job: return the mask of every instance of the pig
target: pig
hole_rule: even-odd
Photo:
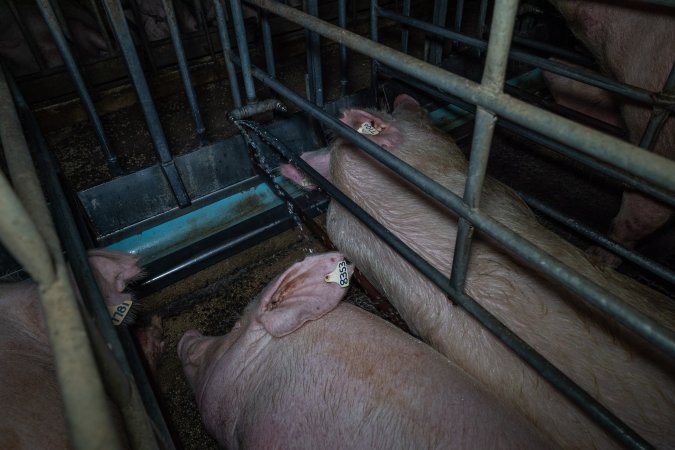
[[[292,266],[268,284],[246,310],[229,334],[219,337],[206,337],[194,329],[186,332],[178,343],[177,350],[207,430],[226,448],[386,449],[411,448],[545,448],[545,442],[525,420],[485,393],[462,371],[434,350],[380,318],[352,305],[341,303],[353,268],[338,253],[326,253],[308,257]]]
[[[675,448],[675,373],[672,360],[645,345],[638,337],[604,319],[600,314],[563,289],[523,265],[481,234],[476,232],[464,291],[631,427],[657,447]],[[614,448],[617,443],[468,314],[448,301],[448,297],[336,202],[331,201],[327,216],[327,232],[338,249],[391,301],[413,333],[449,358],[504,403],[512,405],[561,448]],[[331,182],[443,274],[450,276],[458,216],[447,211],[354,145],[339,137],[323,152],[329,160],[328,171]],[[374,110],[347,109],[341,120],[407,163],[458,195],[463,193],[468,164],[459,148],[448,136],[434,129],[425,112],[413,98],[402,94],[395,99],[393,115]],[[531,211],[512,190],[487,175],[481,197],[481,210],[639,310],[671,330],[675,329],[675,306],[671,300],[608,268],[593,265],[580,250],[539,224]],[[300,183],[305,175],[293,167],[284,166],[281,171]]]
[[[3,408],[3,413],[0,417],[0,449],[59,449],[72,448],[68,434],[49,341],[38,294],[37,286],[31,279],[23,282],[0,284],[0,358],[2,362],[0,366],[0,404]],[[127,303],[132,300],[131,294],[125,291],[127,283],[142,275],[136,257],[125,253],[100,250],[94,250],[89,252],[89,260],[102,293],[108,305],[115,306]]]
[[[652,91],[661,91],[675,60],[675,9],[635,2],[622,2],[563,0],[550,0],[563,16],[572,32],[589,50],[605,73],[616,80]],[[655,200],[633,191],[625,191],[617,214],[611,222],[608,237],[629,248],[667,223],[674,213],[671,208]],[[621,100],[620,111],[627,128],[629,141],[638,145],[649,119],[652,108],[627,100]],[[675,117],[670,116],[667,120],[654,145],[654,152],[669,158],[675,158]],[[599,247],[593,247],[588,251],[593,259],[613,267],[620,265],[621,258]],[[553,88],[559,91],[567,86]]]
[[[17,10],[37,46],[40,55],[32,55],[30,48],[17,23],[4,1],[0,6],[0,56],[7,60],[9,66],[15,75],[20,75],[35,72],[40,68],[34,57],[39,57],[47,68],[55,68],[63,65],[63,61],[37,5],[29,2],[20,2],[16,3]],[[74,48],[85,61],[91,60],[106,55],[108,51],[105,41],[100,33],[95,19],[87,9],[73,0],[60,2],[63,15],[72,34]]]

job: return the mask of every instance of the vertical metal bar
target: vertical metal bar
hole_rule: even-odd
[[[319,107],[323,107],[324,103],[323,86],[322,73],[320,36],[316,33],[310,31],[308,34],[308,40],[309,70],[312,81],[314,103]],[[318,0],[305,0],[307,7],[307,13],[318,18],[319,14],[318,4]]]
[[[464,1],[465,0],[457,0],[456,8],[455,13],[454,31],[459,32],[461,31],[461,25],[463,17]]]
[[[162,0],[165,11],[171,39],[176,55],[180,75],[182,80],[194,123],[199,145],[202,146],[208,142],[205,135],[205,127],[201,115],[194,88],[192,84],[187,61],[182,43],[180,32],[177,22],[173,5],[172,0]]]
[[[205,16],[204,10],[201,3],[201,0],[193,0],[196,18],[202,29],[204,37],[206,38],[210,54],[213,62],[216,63],[216,58],[214,45],[209,30],[208,23]]]
[[[497,0],[494,8],[492,25],[485,66],[481,83],[489,91],[497,93],[502,91],[504,83],[509,51],[517,12],[518,0]],[[472,144],[471,154],[463,199],[470,208],[475,210],[479,209],[480,195],[485,176],[490,149],[496,121],[496,115],[483,107],[478,106]],[[473,228],[467,220],[461,217],[458,223],[458,228],[452,270],[450,279],[453,286],[457,291],[463,291],[470,255],[471,240],[473,232]]]
[[[27,26],[25,24],[21,15],[14,4],[14,0],[5,0],[8,8],[14,18],[17,25],[25,41],[28,45],[34,60],[38,66],[39,72],[44,72],[47,68],[46,63],[43,56],[35,42],[31,33]]]
[[[261,23],[263,42],[267,72],[274,78],[276,78],[275,60],[273,50],[273,43],[271,29],[269,19],[269,15],[267,11],[258,9],[261,15]]]
[[[404,53],[408,53],[409,34],[409,30],[407,26],[401,25],[402,29],[401,40],[401,51]],[[411,0],[403,0],[402,7],[402,15],[409,17],[411,12]]]
[[[378,25],[379,8],[377,0],[371,0],[370,13],[370,39],[374,42],[379,42]],[[377,87],[378,77],[378,63],[375,59],[371,59],[371,71],[370,90],[373,101],[377,104],[378,100],[378,91]]]
[[[118,0],[103,0],[107,15],[112,25],[129,72],[130,77],[146,121],[154,147],[160,158],[162,171],[168,182],[179,206],[184,207],[190,205],[190,200],[184,186],[168,148],[165,136],[160,123],[159,118],[140,64],[122,8]]]
[[[428,52],[427,61],[432,64],[439,65],[442,59],[443,53],[443,43],[442,39],[436,36],[431,36],[427,38],[428,48]],[[434,0],[434,8],[432,22],[433,24],[441,27],[445,27],[447,18],[448,8],[448,0]]]
[[[153,73],[157,73],[157,65],[154,59],[149,39],[143,25],[143,20],[136,2],[138,0],[128,0],[131,7],[135,22],[136,22],[138,35],[141,41],[141,45],[147,57]],[[115,25],[111,23],[114,33],[118,39],[120,38],[119,34],[115,29]],[[107,12],[109,7],[105,5],[112,0],[102,0]],[[119,42],[120,50],[123,45]],[[111,17],[108,12],[108,17]]]
[[[113,327],[99,289],[89,267],[84,245],[79,237],[75,220],[67,202],[56,172],[58,165],[48,147],[35,118],[22,95],[10,77],[9,82],[11,90],[35,150],[36,159],[54,216],[59,217],[56,227],[65,251],[69,256],[69,260],[75,278],[83,293],[82,300],[92,319],[84,321],[94,345],[95,355],[99,362],[109,395],[120,408],[131,443],[133,448],[150,449],[157,447],[152,428],[147,419],[140,395],[147,397],[146,391],[151,391],[148,385],[137,385],[132,382],[134,377],[119,341],[117,332]],[[165,437],[165,441],[171,442],[169,433],[162,416],[155,413],[153,417],[155,423]],[[150,404],[150,411],[158,411],[158,406]],[[59,238],[48,238],[58,246]]]
[[[347,47],[341,44],[339,49],[340,67],[340,96],[342,97],[347,95],[348,81],[348,58]],[[347,27],[347,0],[338,0],[338,25],[345,30]]]
[[[123,173],[116,156],[107,138],[106,134],[96,110],[94,103],[88,91],[81,73],[80,72],[60,27],[51,4],[49,0],[37,0],[37,4],[53,38],[56,45],[60,52],[71,78],[74,83],[86,112],[92,124],[112,176],[115,177],[119,176]]]
[[[237,43],[239,55],[241,62],[241,67],[245,91],[248,104],[257,102],[254,82],[251,73],[251,64],[248,47],[246,32],[240,0],[230,0],[230,4],[232,12],[233,27]]]
[[[668,118],[670,113],[667,109],[653,110],[649,121],[640,142],[639,146],[652,151],[656,142],[656,138],[658,134]],[[675,93],[675,63],[672,64],[671,70],[662,90],[662,93],[667,94],[671,94]]]
[[[17,168],[12,161],[18,156],[20,182],[15,183],[19,189],[29,189],[24,195],[37,196],[31,203],[33,219],[28,214],[12,191],[4,175],[0,171],[0,239],[16,260],[22,264],[39,284],[40,298],[51,345],[59,385],[66,414],[66,420],[75,449],[104,448],[120,448],[120,444],[108,406],[108,402],[72,287],[68,280],[68,273],[52,224],[27,147],[5,77],[3,68],[0,72],[0,134],[8,163]],[[44,236],[35,225],[35,218],[41,222],[40,228],[48,232]],[[44,240],[49,239],[49,248]]]
[[[213,0],[215,8],[217,26],[223,52],[224,59],[229,81],[235,109],[238,109],[242,107],[242,103],[238,80],[236,73],[236,69],[232,61],[230,53],[231,51],[231,46],[225,17],[224,10],[221,4],[221,0]]]
[[[98,24],[100,32],[103,38],[107,45],[108,51],[113,52],[115,48],[115,45],[111,38],[108,30],[102,17],[99,9],[97,0],[89,0],[91,11],[95,18]]]

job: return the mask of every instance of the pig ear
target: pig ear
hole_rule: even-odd
[[[301,327],[305,322],[318,319],[335,308],[344,296],[352,269],[344,261],[343,257],[337,253],[328,253],[307,258],[295,264],[278,277],[262,292],[256,318],[272,336],[279,337],[289,334]],[[343,288],[338,282],[328,282],[327,277],[342,270],[347,282]]]
[[[367,111],[356,109],[350,109],[344,111],[340,120],[379,145],[383,147],[393,148],[402,141],[402,135],[398,128],[390,121],[385,120]]]

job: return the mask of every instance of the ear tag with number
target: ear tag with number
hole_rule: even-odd
[[[377,135],[381,132],[373,126],[371,122],[364,122],[358,129],[357,131],[362,134],[369,135]]]
[[[325,276],[325,281],[339,284],[343,288],[349,287],[349,277],[350,279],[347,263],[343,260],[337,263],[338,264],[335,270]]]
[[[128,313],[131,309],[133,302],[134,301],[128,300],[116,305],[108,305],[109,312],[112,319],[113,325],[118,326],[123,322]]]

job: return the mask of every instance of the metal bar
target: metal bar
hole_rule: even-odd
[[[593,241],[601,245],[624,259],[629,261],[659,277],[675,286],[675,272],[670,271],[668,268],[637,253],[609,239],[603,235],[598,233],[586,226],[566,216],[538,200],[526,194],[518,192],[519,196],[533,209],[562,224],[584,237]]]
[[[239,55],[241,59],[241,67],[245,91],[247,99],[247,103],[254,103],[257,101],[254,83],[251,74],[251,65],[243,16],[240,0],[230,0],[232,15],[233,27],[237,43]]]
[[[90,96],[84,80],[71,51],[67,43],[51,4],[49,0],[37,0],[38,6],[65,64],[71,78],[74,83],[83,106],[91,122],[112,176],[116,177],[123,174],[115,153],[109,142],[106,134],[95,107],[93,100]]]
[[[401,52],[408,53],[409,35],[409,30],[407,26],[402,26],[401,37]],[[411,12],[411,0],[403,0],[402,5],[402,13],[404,16],[409,17]]]
[[[180,32],[177,22],[173,5],[172,0],[162,0],[171,39],[176,55],[179,71],[182,81],[195,126],[198,142],[200,146],[206,145],[208,141],[205,134],[205,127],[201,115],[194,88],[192,84],[187,61],[182,43]]]
[[[426,60],[430,63],[435,65],[439,65],[442,59],[443,45],[441,40],[436,36],[431,36],[424,42],[428,44],[428,52]],[[443,28],[445,27],[448,13],[448,0],[434,0],[434,6],[432,20],[433,24],[438,27]]]
[[[320,37],[315,32],[308,31],[308,69],[310,73],[311,85],[314,91],[312,96],[316,105],[320,107],[324,106],[324,98],[322,74]],[[307,8],[307,13],[317,18],[319,17],[318,0],[305,0]]]
[[[594,64],[594,60],[591,58],[572,51],[566,50],[552,45],[518,36],[513,36],[512,40],[513,44],[516,44],[534,49],[547,52],[563,58],[571,62],[587,66],[590,66]]]
[[[18,188],[26,195],[36,196],[31,201],[32,216],[41,222],[37,227],[12,191],[4,175],[0,171],[0,239],[16,260],[23,265],[37,283],[52,350],[57,376],[66,414],[66,420],[74,447],[78,449],[105,448],[120,448],[118,435],[114,428],[105,393],[74,293],[68,278],[68,273],[57,239],[51,240],[48,247],[44,240],[55,236],[51,219],[32,164],[18,118],[3,71],[0,69],[0,125],[2,129],[2,141],[8,163],[13,160],[12,167],[21,170]],[[49,231],[43,236],[38,228]]]
[[[43,72],[48,69],[45,63],[44,58],[33,38],[32,34],[24,22],[14,3],[14,0],[5,0],[7,6],[20,30],[22,36],[29,47],[34,60],[37,63],[39,71]]]
[[[115,50],[115,45],[111,38],[108,30],[102,17],[99,9],[97,0],[89,0],[90,7],[91,11],[95,18],[98,24],[101,35],[102,35],[108,49],[111,53]]]
[[[481,106],[509,119],[516,123],[530,128],[550,138],[568,142],[585,153],[609,164],[646,179],[650,179],[653,183],[675,193],[675,162],[643,150],[633,145],[584,126],[513,98],[503,93],[494,93],[478,84],[385,46],[367,39],[328,23],[314,18],[284,5],[267,0],[251,0],[251,2],[285,18],[313,30],[327,38],[346,45],[355,50],[399,70],[403,73],[448,92],[468,102]]]
[[[492,31],[489,42],[485,66],[481,83],[485,88],[497,93],[502,92],[504,84],[510,44],[515,24],[518,0],[504,0],[496,2],[493,14]],[[497,117],[492,112],[481,107],[477,107],[476,118],[466,183],[463,198],[468,207],[478,211],[483,182],[485,178],[488,160]],[[459,218],[455,250],[450,280],[456,290],[463,291],[470,257],[470,251],[473,228],[465,219]]]
[[[340,67],[340,96],[343,97],[347,95],[348,89],[348,53],[347,49],[344,45],[340,45],[339,49]],[[338,26],[344,29],[347,29],[347,0],[338,0]]]
[[[658,134],[664,125],[670,114],[669,110],[661,109],[663,110],[655,109],[652,113],[644,133],[639,144],[639,146],[645,149],[652,150],[656,142]],[[662,90],[661,94],[671,96],[675,99],[675,72],[675,63],[672,64],[671,70]]]
[[[203,34],[206,39],[210,55],[214,64],[216,62],[216,58],[215,51],[208,25],[204,12],[202,5],[201,0],[193,0],[193,3],[196,17],[203,32]]]
[[[464,4],[464,0],[457,0],[455,12],[454,31],[461,32],[461,25],[463,17]]]
[[[269,19],[269,14],[265,11],[261,11],[261,23],[263,42],[264,50],[265,54],[266,68],[268,72],[272,77],[276,78],[276,73],[275,60],[273,50],[273,42],[271,29]]]
[[[515,50],[511,50],[510,57],[515,60],[588,84],[599,87],[622,96],[642,103],[655,105],[675,111],[675,101],[666,97],[659,96],[639,87],[627,85],[607,78],[592,71],[570,66]],[[482,40],[436,26],[417,19],[403,16],[389,10],[381,9],[378,14],[382,17],[397,21],[403,24],[450,39],[455,40],[482,50],[487,49],[487,43]]]
[[[572,292],[582,297],[591,305],[637,334],[671,357],[675,357],[675,333],[666,329],[650,318],[628,306],[593,282],[564,265],[503,225],[466,206],[458,196],[424,175],[411,166],[400,160],[365,137],[301,98],[282,84],[277,82],[258,68],[254,68],[253,75],[283,96],[302,108],[309,114],[334,130],[339,134],[362,148],[365,152],[409,181],[423,192],[471,222],[478,229],[493,238],[511,253],[519,257],[531,267],[549,277],[558,281]],[[270,0],[255,0],[266,7]]]
[[[638,179],[606,166],[589,157],[585,156],[574,149],[500,117],[497,122],[498,126],[531,140],[567,157],[580,162],[596,171],[614,178],[631,188],[640,191],[657,199],[662,202],[675,207],[675,197],[657,189],[644,184]],[[570,226],[588,239],[619,254],[621,257],[666,280],[674,280],[675,274],[659,264],[638,254],[633,250],[625,248],[603,236],[580,224],[570,225],[571,219],[552,213],[549,215],[556,220],[559,216],[563,224]],[[397,76],[410,85],[429,94],[434,95],[448,103],[452,103],[469,112],[475,113],[476,107],[452,96],[440,93],[431,87],[417,83],[407,77],[401,75],[392,70],[384,69],[385,73]],[[526,196],[519,192],[520,197]],[[510,86],[506,85],[508,93]]]
[[[75,279],[83,294],[82,300],[91,318],[85,321],[101,371],[108,393],[120,409],[132,447],[136,449],[150,449],[157,448],[152,427],[148,421],[133,375],[119,341],[118,335],[112,324],[103,298],[89,266],[85,248],[78,234],[76,223],[56,173],[58,165],[48,147],[34,116],[17,87],[10,78],[10,87],[22,117],[32,139],[36,154],[36,162],[39,167],[53,213],[60,220],[56,222],[57,230],[66,251]],[[162,417],[155,414],[155,422],[165,437],[170,436]],[[149,386],[145,385],[143,389],[153,395]],[[54,237],[53,241],[58,245],[59,239]],[[60,256],[60,246],[58,250]]]
[[[134,46],[124,13],[118,0],[102,0],[109,20],[116,36],[141,108],[155,149],[160,159],[162,171],[168,182],[179,206],[184,207],[190,205],[190,200],[170,153],[164,133],[139,60]]]
[[[217,27],[223,53],[226,68],[228,75],[230,87],[234,105],[235,108],[241,108],[242,104],[241,96],[235,67],[231,59],[231,46],[224,11],[220,0],[213,0],[214,6],[215,6]]]
[[[372,42],[379,42],[379,27],[378,23],[379,19],[379,12],[378,0],[371,0],[370,7],[370,38]],[[375,104],[378,104],[378,91],[377,87],[378,73],[378,63],[376,59],[371,57],[371,66],[370,89],[371,96]],[[344,45],[341,41],[340,45]],[[300,25],[304,26],[301,22]]]
[[[131,6],[133,16],[137,26],[137,30],[141,43],[141,45],[148,59],[152,72],[156,74],[158,69],[152,51],[151,45],[144,27],[142,17],[138,8],[137,0],[127,0]],[[122,51],[122,44],[120,41],[120,35],[115,26],[112,20],[110,20],[112,26],[113,32],[118,40],[118,45]],[[108,17],[111,17],[108,11],[109,7],[105,4],[115,0],[102,0]],[[122,19],[126,20],[124,16]]]
[[[392,233],[324,178],[302,159],[295,156],[280,142],[268,135],[265,139],[271,142],[276,141],[275,146],[284,157],[312,178],[320,188],[341,204],[399,254],[477,319],[491,332],[525,361],[536,371],[619,441],[625,445],[637,448],[649,448],[649,444],[603,406],[505,326],[488,311],[481,306],[471,297],[454,289],[447,278],[417,254]],[[325,120],[330,117],[292,92],[288,91],[299,103],[311,110],[311,114],[323,115]],[[255,131],[255,128],[243,122],[239,123]],[[282,85],[271,80],[276,85],[286,89]]]

